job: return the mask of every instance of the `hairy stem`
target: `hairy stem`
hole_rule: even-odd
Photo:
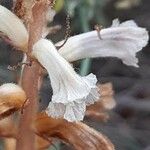
[[[25,91],[29,100],[29,104],[30,103],[26,109],[24,111],[23,115],[21,115],[19,127],[17,143],[16,148],[16,150],[35,150],[35,135],[32,130],[31,127],[32,123],[37,111],[37,101],[38,91],[40,87],[41,83],[40,84],[41,78],[40,74],[41,70],[40,66],[35,62],[34,61],[31,67],[25,66],[24,70],[23,71],[21,84]],[[28,26],[29,28],[29,38],[28,53],[31,53],[33,45],[37,40],[41,38],[42,34],[43,27],[45,24],[46,19],[46,14],[48,7],[48,5],[47,0],[40,0],[42,1],[37,1],[34,5],[32,9],[32,21],[31,19]]]

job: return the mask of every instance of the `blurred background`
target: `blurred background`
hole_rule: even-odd
[[[109,137],[114,144],[117,150],[150,150],[150,50],[149,45],[142,50],[142,51],[138,53],[139,63],[140,68],[136,68],[124,65],[121,61],[115,58],[106,58],[88,59],[76,62],[74,63],[77,73],[78,71],[81,75],[85,75],[91,72],[97,75],[99,83],[105,83],[110,82],[112,83],[115,94],[114,96],[117,103],[117,105],[114,109],[109,112],[110,117],[107,122],[102,122],[88,118],[85,119],[85,122],[90,126],[100,131]],[[52,39],[56,42],[65,38],[66,18],[67,14],[69,14],[71,19],[71,35],[89,31],[94,29],[94,25],[98,24],[103,26],[104,28],[110,26],[113,19],[115,18],[119,18],[121,22],[127,20],[134,19],[139,26],[147,28],[147,30],[150,30],[150,0],[57,0],[56,2],[55,9],[57,13],[53,22],[49,25],[60,25],[63,27],[56,34],[52,34],[47,37]],[[7,69],[8,65],[15,65],[22,60],[22,54],[17,51],[12,47],[0,39],[0,84],[8,82],[17,82],[19,76],[20,70],[11,71]],[[41,97],[41,109],[45,108],[51,98],[51,87],[49,87],[49,80],[47,76],[45,76],[42,88],[40,93]],[[12,5],[12,0],[1,0],[1,4],[11,9]],[[60,149],[67,149],[63,143]]]

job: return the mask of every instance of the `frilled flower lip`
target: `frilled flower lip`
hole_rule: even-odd
[[[59,119],[57,118],[63,118],[70,122],[78,121],[82,121],[84,118],[86,110],[86,106],[85,102],[79,103],[73,102],[69,103],[66,105],[65,105],[62,103],[56,103],[50,102],[48,108],[47,107],[46,112],[48,115],[49,116]]]
[[[148,31],[144,28],[138,27],[136,23],[132,20],[126,21],[122,23],[120,23],[118,19],[114,19],[111,27],[104,29],[103,29],[98,33],[98,31],[93,31],[85,33],[70,37],[66,43],[59,51],[59,52],[66,60],[70,62],[85,58],[106,57],[116,57],[120,59],[121,59],[124,64],[133,66],[138,67],[138,60],[136,57],[136,53],[146,46],[148,42],[149,38]],[[59,44],[60,46],[63,41],[56,43],[57,47]],[[100,34],[101,38],[97,35]]]
[[[68,103],[56,103],[51,101],[49,104],[47,110],[46,108],[46,112],[48,115],[49,116],[56,118],[63,118],[69,121],[70,122],[78,121],[82,121],[84,118],[86,110],[86,106],[88,106],[92,104],[98,100],[100,95],[99,94],[97,88],[97,87],[93,88],[92,87],[91,91],[86,98],[79,101],[76,101]]]
[[[70,122],[82,121],[84,118],[86,110],[86,106],[88,106],[92,104],[98,100],[100,96],[97,86],[93,86],[95,83],[96,85],[97,80],[93,78],[93,74],[91,74],[85,77],[81,77],[85,79],[82,80],[88,80],[84,82],[88,82],[88,81],[90,77],[93,81],[93,84],[91,84],[91,89],[87,96],[84,96],[86,97],[78,100],[74,100],[73,102],[64,103],[60,102],[57,102],[59,103],[51,101],[49,104],[48,108],[46,110],[47,115],[56,118],[63,118],[69,121]]]
[[[95,75],[91,73],[91,74],[88,75],[84,77],[77,76],[77,77],[75,80],[77,81],[72,84],[70,82],[66,84],[64,84],[63,77],[59,83],[60,87],[59,88],[59,93],[58,91],[55,96],[54,94],[52,97],[52,102],[61,103],[63,102],[65,104],[72,102],[77,102],[79,103],[83,101],[83,99],[86,99],[86,104],[93,104],[99,97],[99,95],[96,84],[97,83],[97,79]],[[66,93],[67,96],[65,96],[67,99],[68,100],[64,99],[64,101],[60,95],[59,96],[60,92],[65,93]],[[63,89],[65,91],[60,91]],[[50,77],[51,79],[51,76]]]

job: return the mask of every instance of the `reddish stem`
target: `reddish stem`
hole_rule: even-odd
[[[26,93],[30,103],[26,109],[25,108],[24,112],[21,116],[19,127],[17,143],[16,150],[35,150],[35,135],[31,129],[31,127],[32,123],[37,111],[37,98],[38,92],[40,85],[41,77],[40,75],[41,69],[38,63],[34,62],[33,63],[31,67],[27,66],[24,67],[22,81],[22,86]],[[29,47],[28,53],[31,53],[32,49],[34,43],[39,40],[42,36],[43,27],[44,27],[46,19],[46,13],[48,8],[48,4],[46,0],[43,0],[36,2],[32,10],[32,21],[30,21],[29,26],[29,44],[28,49]]]

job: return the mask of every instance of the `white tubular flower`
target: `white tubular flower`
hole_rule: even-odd
[[[33,51],[32,53],[35,58],[41,63],[43,67],[47,70],[50,77],[51,84],[53,91],[52,101],[49,105],[47,109],[47,114],[53,117],[59,118],[62,117],[68,120],[69,121],[76,121],[83,120],[86,105],[92,104],[97,100],[98,100],[99,96],[96,85],[97,80],[95,76],[96,75],[91,74],[85,77],[81,77],[76,73],[72,67],[57,51],[53,43],[52,42],[45,39],[40,39],[33,47]]]
[[[22,49],[23,50],[25,50],[27,46],[28,40],[28,33],[24,25],[20,19],[14,14],[6,8],[0,5],[0,32],[1,32],[10,39],[13,44],[18,47]]]
[[[138,67],[137,62],[138,64],[138,60],[136,57],[136,53],[141,50],[142,50],[143,47],[147,45],[149,37],[147,32],[146,29],[137,26],[135,22],[132,20],[127,21],[120,24],[119,20],[115,19],[113,22],[112,26],[110,28],[102,29],[99,33],[101,38],[99,38],[98,33],[98,31],[93,31],[74,36],[69,38],[67,42],[59,51],[60,54],[67,60],[71,62],[74,61],[84,58],[105,57],[115,57],[120,58],[123,62],[124,64],[133,66]],[[64,41],[58,43],[55,45],[62,45],[60,44]]]

